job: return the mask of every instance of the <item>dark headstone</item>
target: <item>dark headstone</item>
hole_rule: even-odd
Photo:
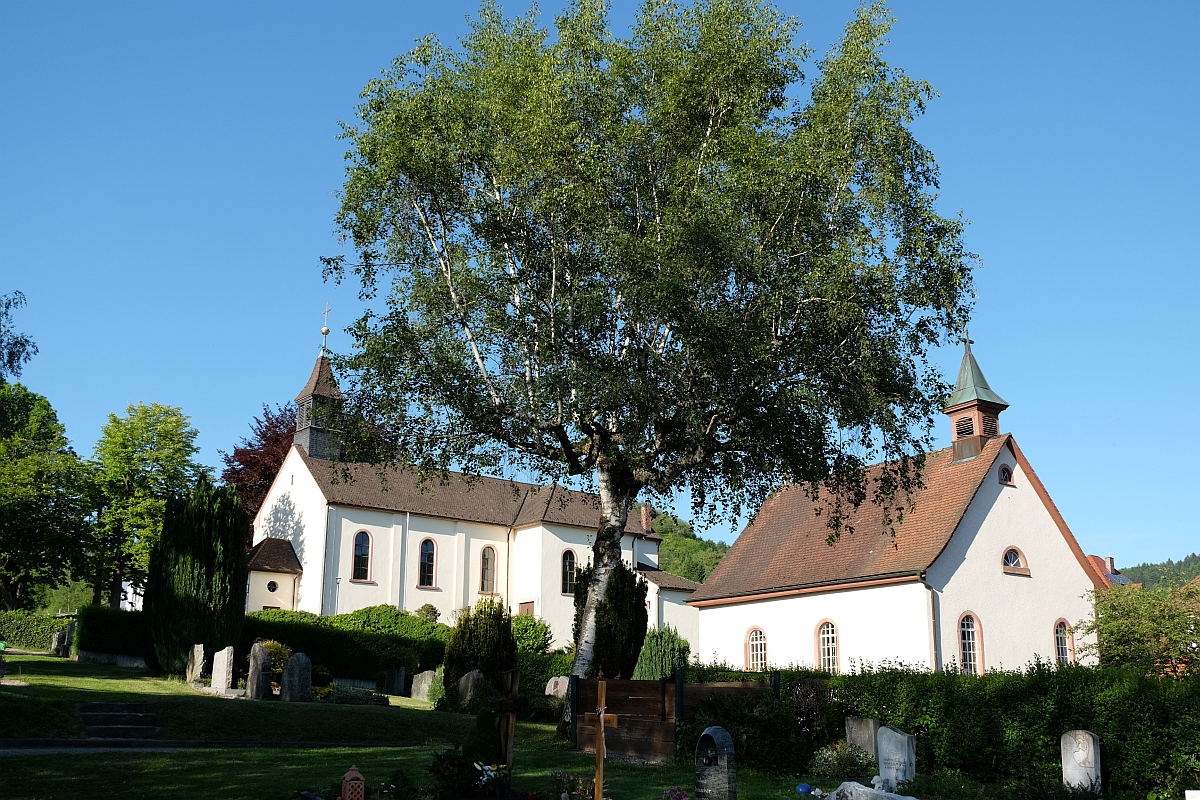
[[[473,695],[484,690],[486,680],[480,670],[476,669],[465,674],[460,678],[458,686],[458,692],[459,702],[465,706],[472,700]]]
[[[283,671],[280,694],[280,700],[290,702],[307,702],[311,700],[312,674],[312,662],[305,653],[296,653],[287,660]]]
[[[876,739],[880,726],[880,720],[872,718],[845,717],[846,739],[848,743],[859,747],[865,751],[873,758],[877,758]]]
[[[388,670],[385,674],[383,685],[383,694],[400,696],[404,695],[406,678],[406,671],[404,666],[396,669]]]
[[[247,696],[252,700],[264,700],[273,698],[271,679],[271,655],[267,648],[260,643],[256,643],[251,647],[249,673],[247,680]]]
[[[695,759],[696,783],[696,800],[737,800],[736,765],[733,742],[729,733],[721,727],[713,726],[705,729],[697,745]]]

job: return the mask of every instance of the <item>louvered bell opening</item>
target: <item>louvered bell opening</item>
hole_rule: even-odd
[[[982,423],[984,436],[993,437],[998,435],[998,421],[996,417],[984,415]]]
[[[957,438],[965,438],[974,435],[973,422],[972,417],[960,417],[955,423],[955,430]]]

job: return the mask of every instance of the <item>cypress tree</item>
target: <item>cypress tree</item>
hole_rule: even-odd
[[[511,618],[503,604],[492,598],[482,598],[473,611],[468,607],[461,612],[447,639],[445,661],[444,682],[448,691],[452,686],[456,691],[458,682],[462,676],[474,669],[479,669],[493,687],[499,686],[500,673],[517,668],[517,645],[512,631]]]
[[[676,667],[686,667],[690,654],[690,644],[670,625],[648,630],[632,676],[634,680],[655,680],[673,677]]]
[[[203,475],[188,495],[169,499],[166,505],[161,538],[151,555],[145,604],[146,616],[153,648],[162,668],[169,672],[181,672],[185,667],[190,648],[195,644],[204,644],[207,654],[233,644],[240,633],[245,609],[246,564],[244,550],[249,524],[233,485],[216,487]]]
[[[596,639],[593,658],[588,671],[589,676],[599,675],[602,671],[604,677],[613,679],[630,678],[633,674],[647,633],[648,615],[646,605],[647,583],[621,561],[611,572],[605,596],[596,607]],[[586,605],[591,567],[579,571],[576,583],[574,637],[578,641],[583,611]]]

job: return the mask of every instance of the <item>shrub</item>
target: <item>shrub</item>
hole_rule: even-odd
[[[686,667],[690,656],[690,648],[688,642],[681,637],[673,627],[665,626],[648,630],[632,676],[633,680],[656,680],[674,677],[676,667]]]
[[[292,656],[293,652],[288,646],[273,640],[266,640],[261,643],[271,655],[271,663],[272,681],[277,684],[281,684],[283,671],[287,661]]]
[[[322,664],[338,677],[375,680],[379,673],[402,666],[412,674],[419,670],[420,658],[411,641],[402,637],[361,630],[344,630],[325,624],[315,624],[308,621],[280,621],[293,614],[299,620],[304,618],[294,612],[267,611],[247,614],[240,639],[235,648],[240,655],[248,654],[256,639],[272,640],[286,644],[293,652],[304,652],[315,662]]]
[[[445,698],[444,666],[440,665],[436,669],[434,678],[431,682],[428,697],[428,701],[436,705]]]
[[[522,614],[512,618],[512,632],[517,645],[518,653],[533,653],[540,654],[548,650],[553,638],[552,630],[545,621],[531,615]]]
[[[389,701],[387,697],[370,690],[340,685],[335,683],[329,688],[329,692],[321,698],[321,702],[333,704],[356,705],[389,706]]]
[[[33,614],[22,610],[10,612],[0,612],[0,641],[7,641],[8,646],[40,650],[49,650],[54,635],[68,626],[70,619]]]
[[[602,674],[608,678],[619,679],[633,674],[647,630],[648,614],[646,606],[647,582],[619,560],[610,574],[605,595],[596,607],[596,639],[591,663],[588,670],[590,676]],[[578,571],[575,594],[575,618],[573,628],[573,640],[578,643],[583,614],[589,592],[594,567],[588,567]]]
[[[332,686],[333,676],[330,670],[326,667],[322,665],[314,665],[312,669],[311,679],[312,686],[320,688]]]
[[[822,748],[815,753],[810,763],[810,773],[823,777],[857,781],[866,784],[877,772],[877,766],[874,758],[867,752],[856,745],[841,740],[836,743]]]
[[[142,611],[124,611],[101,605],[90,605],[79,608],[75,638],[75,646],[78,650],[145,657],[148,649],[152,652],[144,632]]]
[[[469,608],[462,611],[446,642],[444,685],[456,688],[461,677],[472,670],[479,669],[493,687],[499,686],[499,678],[502,673],[516,668],[517,648],[512,629],[511,618],[503,604],[491,598],[482,598],[473,610]]]
[[[691,799],[684,790],[675,786],[673,786],[663,792],[662,800],[691,800]]]
[[[547,684],[551,678],[570,674],[574,662],[570,655],[558,652],[530,652],[517,650],[517,667],[520,672],[520,694],[528,696],[543,696]]]
[[[433,604],[427,603],[419,607],[416,611],[416,616],[421,619],[431,624],[437,623],[440,615],[439,610]]]

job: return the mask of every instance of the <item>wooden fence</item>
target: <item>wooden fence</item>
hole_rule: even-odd
[[[617,727],[604,730],[607,755],[658,763],[674,760],[676,754],[678,725],[693,718],[696,705],[714,695],[752,698],[756,695],[779,692],[779,674],[772,673],[770,682],[735,682],[685,683],[680,669],[673,680],[606,680],[606,713],[617,715]],[[595,753],[596,726],[582,722],[582,715],[596,712],[598,696],[598,679],[584,679],[572,676],[567,698],[571,706],[571,740],[574,747],[588,753]]]

